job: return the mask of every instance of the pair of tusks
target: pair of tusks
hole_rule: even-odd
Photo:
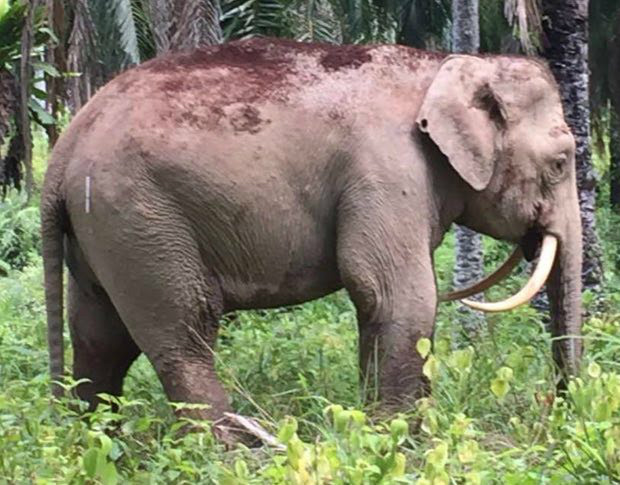
[[[542,244],[539,260],[535,269],[525,286],[515,295],[502,301],[493,303],[473,301],[465,298],[481,292],[491,287],[506,277],[516,267],[523,257],[521,249],[517,248],[510,257],[497,271],[470,287],[439,296],[439,301],[450,301],[458,299],[471,308],[487,312],[499,312],[511,310],[529,301],[538,293],[545,283],[552,269],[557,251],[558,241],[556,237],[551,235],[545,235]]]

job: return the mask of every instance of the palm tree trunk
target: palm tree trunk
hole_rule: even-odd
[[[481,235],[465,227],[456,226],[456,259],[453,282],[456,289],[469,285],[483,277],[483,252]],[[478,0],[452,0],[452,51],[459,53],[478,53],[480,40],[479,35],[479,7]],[[479,313],[464,307],[461,310],[463,314],[462,323],[463,331],[467,337],[472,338],[480,329],[484,322],[484,317]]]
[[[613,102],[610,111],[610,169],[610,203],[612,210],[613,210],[620,215],[620,111]]]
[[[479,4],[478,0],[452,0],[452,51],[459,53],[478,53],[480,43],[479,26]]]
[[[13,74],[7,70],[0,68],[0,146],[3,146],[5,138],[9,131],[10,125],[10,121],[17,109],[17,102],[16,83]]]
[[[576,164],[583,233],[583,245],[584,251],[582,277],[585,288],[598,289],[602,282],[602,251],[596,231],[595,209],[596,195],[596,179],[591,159],[590,140],[589,85],[588,54],[588,0],[543,0],[543,28],[545,37],[544,54],[558,82],[563,102],[566,119],[576,139]]]
[[[19,111],[19,94],[16,80],[12,73],[4,69],[0,69],[0,146],[4,145],[6,138],[9,133],[11,121]],[[15,149],[11,150],[15,143],[16,134],[9,144],[9,149],[6,157],[0,160],[0,188],[4,194],[9,186],[14,185],[19,185],[19,169],[21,158],[15,162],[12,156]],[[21,131],[19,135],[21,141]]]
[[[25,170],[25,185],[28,201],[32,196],[34,185],[32,165],[32,140],[29,109],[31,71],[32,69],[30,56],[32,48],[34,32],[33,34],[35,12],[38,6],[39,0],[30,0],[28,3],[27,16],[22,30],[21,45],[20,74],[20,120],[22,129],[23,143],[25,149],[24,154],[23,162]]]
[[[620,215],[620,77],[618,74],[620,71],[620,11],[616,15],[616,20],[613,38],[610,44],[611,50],[611,57],[608,81],[610,89],[611,100],[610,147],[611,155],[610,168],[611,175],[610,200],[612,209]]]
[[[64,2],[60,0],[46,0],[46,7],[48,15],[48,24],[58,41],[50,40],[46,48],[46,62],[55,67],[62,73],[68,71],[66,59],[65,42],[65,36],[66,20]],[[57,119],[60,108],[60,103],[64,90],[64,83],[62,77],[52,76],[46,73],[45,76],[45,81],[47,88],[47,107],[54,119]],[[50,147],[54,146],[59,136],[58,127],[55,123],[46,126]]]

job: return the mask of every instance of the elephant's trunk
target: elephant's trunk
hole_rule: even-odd
[[[564,374],[561,384],[565,386],[567,375],[573,375],[577,372],[582,351],[582,342],[580,336],[582,321],[581,290],[582,255],[582,235],[578,203],[575,196],[573,205],[559,238],[559,253],[551,273],[547,286],[551,310],[551,331],[556,339],[553,345],[554,359]]]

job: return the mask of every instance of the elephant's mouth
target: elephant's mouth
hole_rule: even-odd
[[[466,305],[479,310],[489,312],[496,312],[507,311],[526,303],[538,293],[545,283],[551,272],[556,256],[558,244],[558,238],[535,227],[528,231],[521,241],[519,246],[505,263],[496,271],[479,282],[467,288],[439,296],[439,301],[461,300]],[[537,264],[529,280],[520,291],[511,297],[499,302],[494,303],[473,301],[465,298],[479,293],[495,285],[508,276],[523,258],[531,262],[536,256],[540,247],[540,256]]]
[[[522,250],[524,258],[529,262],[534,260],[541,246],[544,236],[544,232],[537,226],[533,226],[535,227],[530,228],[520,241],[520,246]]]

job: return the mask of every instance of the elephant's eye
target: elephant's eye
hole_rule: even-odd
[[[552,160],[549,172],[550,177],[549,178],[552,183],[557,182],[562,179],[567,167],[568,157],[566,154],[561,154]]]
[[[565,155],[563,155],[555,160],[554,162],[555,166],[554,167],[556,171],[556,172],[560,172],[564,170],[566,163],[567,160]]]

